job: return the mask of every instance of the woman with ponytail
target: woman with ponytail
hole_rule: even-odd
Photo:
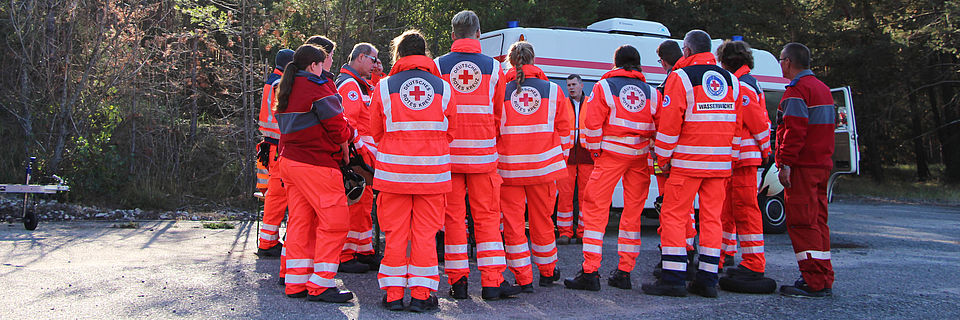
[[[612,270],[607,284],[622,289],[632,289],[630,274],[636,263],[640,246],[640,222],[650,183],[649,154],[656,131],[654,117],[661,103],[659,93],[654,87],[647,84],[641,70],[641,60],[638,50],[628,44],[616,49],[614,56],[615,69],[606,73],[595,85],[586,103],[584,117],[586,147],[594,157],[595,167],[587,183],[584,197],[583,218],[584,222],[583,251],[584,260],[581,272],[574,278],[565,280],[566,288],[597,291],[600,287],[598,270],[600,266],[604,232],[607,226],[612,195],[618,182],[623,178],[624,208],[620,221],[617,244],[619,260],[618,269]]]
[[[533,262],[537,265],[540,274],[539,286],[548,286],[559,280],[560,274],[556,267],[557,253],[552,215],[557,195],[556,181],[567,175],[566,158],[571,147],[570,131],[572,123],[569,104],[562,88],[548,80],[542,70],[533,65],[535,57],[533,45],[522,41],[512,45],[509,52],[509,62],[511,67],[505,76],[506,85],[500,123],[500,137],[497,142],[499,157],[498,170],[503,179],[501,190],[501,208],[504,218],[504,239],[507,264],[524,292],[533,292],[533,279],[530,248],[525,233],[525,211],[529,211],[530,238]]]
[[[279,167],[288,196],[289,213],[285,260],[285,293],[292,298],[308,297],[309,300],[342,303],[354,298],[352,292],[339,290],[334,279],[338,268],[340,256],[349,228],[349,212],[339,167],[347,155],[346,144],[353,131],[342,115],[341,101],[330,73],[323,68],[332,60],[328,53],[316,45],[306,44],[297,49],[291,62],[287,64],[279,85],[276,112],[281,133]]]

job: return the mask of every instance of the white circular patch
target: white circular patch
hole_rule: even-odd
[[[671,100],[669,95],[664,95],[663,100],[663,102],[662,107],[666,107],[670,105]]]
[[[725,78],[718,72],[710,70],[705,72],[702,78],[701,87],[708,98],[717,101],[721,100],[727,96],[728,87]]]
[[[644,92],[638,87],[634,85],[627,85],[622,87],[619,93],[619,97],[621,104],[627,111],[634,112],[640,111],[646,103],[646,96]]]
[[[434,89],[429,82],[419,77],[414,77],[403,82],[400,88],[400,98],[403,104],[410,109],[415,110],[422,110],[428,107],[433,102],[434,96]]]
[[[541,103],[541,96],[538,91],[530,87],[521,87],[520,94],[515,90],[511,90],[511,103],[514,109],[519,113],[525,115],[530,115],[537,111]]]
[[[349,100],[354,101],[356,101],[358,98],[359,100],[359,94],[355,91],[349,91],[347,97],[348,95]]]
[[[742,98],[742,104],[743,106],[747,106],[750,102],[750,98],[746,95],[743,95]]]
[[[470,61],[462,61],[453,66],[450,75],[450,81],[454,89],[462,93],[469,93],[475,91],[480,85],[482,81],[482,73],[479,67],[474,63]]]

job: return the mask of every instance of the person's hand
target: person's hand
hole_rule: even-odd
[[[791,186],[790,179],[791,169],[788,165],[783,165],[780,169],[778,176],[779,179],[782,185],[786,188],[790,188]]]

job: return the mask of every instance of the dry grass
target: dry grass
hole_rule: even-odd
[[[846,175],[840,178],[834,190],[836,195],[847,195],[900,201],[904,202],[949,205],[960,205],[960,185],[945,183],[939,180],[943,170],[943,165],[931,165],[931,171],[932,179],[924,182],[917,181],[915,165],[899,165],[898,166],[884,167],[884,180],[880,182],[868,175],[864,174],[860,176]]]

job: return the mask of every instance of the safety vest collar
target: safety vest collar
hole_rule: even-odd
[[[265,80],[265,84],[270,85],[272,85],[282,78],[283,73],[281,68],[275,68],[271,74],[269,74]]]
[[[391,76],[403,71],[417,69],[429,72],[437,77],[441,77],[436,64],[432,59],[424,55],[411,55],[398,59],[391,70],[390,75]]]
[[[474,53],[481,53],[481,45],[479,39],[473,39],[466,38],[460,39],[454,41],[451,47],[451,52]]]
[[[738,78],[742,77],[742,76],[750,73],[751,71],[750,67],[746,65],[744,65],[734,72],[734,76]]]
[[[677,65],[681,65],[680,61],[683,61],[685,63],[679,68],[695,65],[717,65],[716,59],[713,53],[707,52],[703,52],[690,56],[685,59],[680,60]]]
[[[308,72],[304,70],[298,70],[295,74],[296,77],[306,77],[309,81],[314,83],[318,85],[322,85],[329,81],[332,75],[328,75],[328,72],[324,71],[323,76],[319,76],[315,74]]]
[[[349,64],[344,64],[340,70],[341,75],[345,74],[351,77],[356,80],[358,84],[362,84],[366,86],[366,88],[363,88],[365,93],[370,91],[370,90],[374,86],[367,81],[367,80],[362,78],[357,75],[359,73],[355,69],[349,66]],[[342,82],[338,81],[338,85]]]
[[[609,71],[600,78],[603,79],[614,77],[622,77],[635,78],[645,82],[645,78],[642,72],[634,70],[627,70],[620,68]]]
[[[525,78],[536,78],[549,81],[544,72],[539,68],[533,65],[526,64],[528,65],[522,65],[521,67]],[[517,76],[515,68],[511,68],[505,75],[505,82],[516,80]]]
[[[814,76],[814,73],[809,69],[805,69],[797,74],[792,80],[786,87],[791,87],[796,85],[802,77],[809,76]]]

